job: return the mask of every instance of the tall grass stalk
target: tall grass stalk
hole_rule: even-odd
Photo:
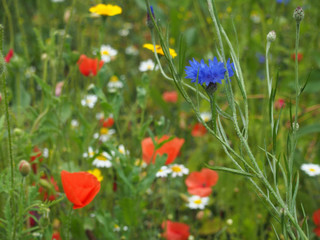
[[[271,214],[281,225],[283,234],[286,239],[308,239],[301,227],[297,217],[295,199],[298,191],[299,181],[298,176],[294,185],[293,179],[294,171],[292,166],[294,153],[296,145],[296,137],[297,128],[293,130],[293,135],[290,147],[289,167],[286,169],[277,157],[266,149],[260,148],[265,154],[269,162],[272,158],[272,165],[270,162],[270,169],[272,176],[270,181],[267,173],[263,171],[256,158],[249,144],[248,136],[249,120],[247,97],[244,78],[241,70],[239,58],[236,54],[232,45],[217,16],[217,12],[213,0],[207,0],[209,12],[213,22],[219,46],[218,54],[227,69],[224,41],[227,43],[235,68],[235,75],[243,100],[243,108],[235,100],[233,87],[231,83],[228,71],[226,71],[226,79],[225,88],[226,96],[231,112],[231,114],[221,110],[209,95],[209,100],[212,106],[216,106],[218,114],[211,127],[200,117],[199,105],[194,103],[184,87],[187,87],[195,91],[197,95],[204,99],[208,100],[194,88],[183,82],[181,74],[179,75],[169,51],[168,36],[164,36],[163,32],[150,10],[150,4],[149,0],[145,1],[152,24],[151,33],[155,56],[161,72],[166,79],[174,81],[175,85],[179,91],[192,108],[199,122],[205,126],[209,133],[213,135],[222,145],[225,152],[232,161],[236,167],[235,169],[224,167],[209,167],[213,169],[241,175],[247,178],[254,187],[259,195],[267,205]],[[223,126],[222,118],[231,121],[234,127],[236,133],[241,143],[241,148],[239,154],[230,144]],[[165,73],[157,55],[155,46],[156,42],[155,33],[157,34],[167,62],[171,76]],[[296,48],[296,110],[294,126],[296,126],[299,97],[299,91],[297,63],[297,52],[299,37],[299,26],[297,23]],[[279,188],[277,174],[280,172],[283,176],[287,195],[284,201]],[[272,95],[272,82],[269,75],[268,62],[266,63],[267,73],[268,95],[271,101]],[[266,55],[268,55],[270,44],[267,45]],[[274,125],[272,119],[271,130],[273,131]],[[238,121],[238,115],[241,122],[241,126]]]

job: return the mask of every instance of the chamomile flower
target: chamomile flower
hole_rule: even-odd
[[[115,132],[115,130],[114,129],[102,128],[101,128],[99,133],[95,133],[93,137],[96,139],[98,139],[102,142],[104,142],[108,141]]]
[[[82,106],[86,106],[90,108],[93,108],[95,105],[97,101],[98,97],[95,95],[89,94],[91,95],[87,95],[84,99],[81,100],[81,104]]]
[[[72,119],[74,120],[71,120],[71,128],[75,129],[75,128],[79,127],[79,123],[76,119]]]
[[[143,61],[141,62],[139,67],[139,71],[142,72],[144,72],[148,71],[153,70],[155,66],[155,64],[151,59],[147,59],[149,60]]]
[[[310,163],[306,163],[301,165],[301,170],[302,170],[307,174],[310,176],[315,176],[320,175],[320,165]]]
[[[122,144],[120,145],[119,145],[118,149],[119,153],[123,154],[124,155],[128,155],[130,152],[127,150],[125,148],[123,144]]]
[[[49,152],[48,148],[44,148],[42,153],[43,157],[48,158],[49,156]]]
[[[99,168],[110,168],[112,165],[112,161],[111,163],[112,157],[112,156],[106,152],[103,152],[101,153],[95,157],[95,158],[92,164],[93,165]]]
[[[100,49],[100,53],[102,61],[106,63],[109,62],[114,59],[118,52],[118,51],[114,49],[109,45],[102,45]]]
[[[190,209],[204,209],[206,205],[207,205],[209,201],[209,197],[202,197],[194,195],[188,198],[189,201],[187,205]]]
[[[125,49],[125,53],[128,55],[130,55],[135,56],[139,54],[138,48],[133,45],[130,46],[129,46]]]
[[[114,224],[114,226],[113,231],[116,232],[120,232],[121,229],[119,225],[118,224]]]
[[[207,112],[204,112],[200,114],[200,116],[204,122],[206,122],[210,121],[212,117],[211,113]]]
[[[172,174],[172,172],[171,168],[169,168],[166,166],[162,166],[160,170],[156,173],[156,177],[160,177],[162,178],[167,177],[171,172]]]
[[[171,176],[174,178],[178,176],[178,177],[182,177],[183,175],[187,175],[189,173],[189,169],[180,164],[172,164],[174,165],[170,165],[171,172],[172,170]]]
[[[103,179],[103,177],[100,170],[96,168],[92,170],[88,170],[87,172],[95,176],[100,183]]]
[[[86,158],[90,158],[94,157],[95,153],[92,147],[89,147],[88,150],[88,152],[83,153],[83,157]]]
[[[104,114],[105,113],[101,112],[96,114],[96,118],[97,120],[104,119]]]
[[[109,81],[107,85],[109,93],[110,92],[115,92],[119,89],[123,88],[123,85],[122,80],[121,82],[117,76],[112,76]]]

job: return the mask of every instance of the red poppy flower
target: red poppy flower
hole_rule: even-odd
[[[172,222],[168,220],[167,221],[162,223],[162,228],[165,232],[161,236],[168,240],[187,240],[190,234],[189,231],[190,227],[186,224],[177,222]]]
[[[42,197],[43,195],[43,199],[44,201],[48,200],[51,201],[55,200],[57,196],[56,192],[59,192],[59,188],[57,184],[57,183],[51,175],[50,182],[47,176],[43,176],[42,178],[41,176],[42,181],[40,184],[39,192]]]
[[[277,100],[274,104],[275,109],[279,110],[284,107],[285,107],[285,100],[281,98]]]
[[[212,170],[205,168],[198,172],[193,172],[186,178],[185,183],[186,184],[188,188],[188,192],[193,195],[197,195],[201,197],[205,197],[211,195],[212,191],[211,187],[215,185],[217,183],[218,179],[218,173],[213,170]]]
[[[103,127],[104,128],[110,128],[112,127],[114,123],[114,119],[112,117],[108,117],[107,119],[102,118],[100,119],[100,123]]]
[[[86,55],[82,54],[79,59],[77,63],[79,65],[79,69],[81,73],[85,76],[96,76],[97,72],[100,70],[103,65],[104,62],[101,60],[88,58]]]
[[[168,142],[164,143],[160,148],[155,151],[155,148],[153,142],[151,138],[147,138],[142,141],[142,147],[143,159],[148,165],[152,160],[152,163],[154,163],[157,155],[163,156],[161,155],[165,154],[169,155],[168,156],[165,164],[167,165],[173,162],[177,156],[185,140],[184,139],[174,138]],[[156,136],[155,140],[158,144],[170,138],[168,137],[170,136],[165,135],[159,139]]]
[[[6,56],[4,57],[6,58],[4,58],[7,63],[9,63],[12,57],[13,57],[13,53],[14,55],[13,49],[10,49]]]
[[[178,93],[175,91],[166,91],[168,92],[164,92],[162,95],[163,100],[166,102],[176,103],[178,99]]]
[[[298,53],[298,62],[300,62],[303,58],[303,54],[302,53]],[[296,56],[294,52],[292,55],[291,53],[291,57],[294,61]]]
[[[36,146],[35,146],[33,150],[32,156],[30,158],[31,167],[32,167],[34,173],[36,174],[37,172],[37,163],[32,163],[34,161],[39,158],[39,163],[40,162],[44,161],[43,160],[43,158],[40,158],[42,155],[42,153],[40,149]]]
[[[191,135],[194,137],[200,137],[206,134],[207,130],[206,130],[205,126],[200,123],[196,123],[193,127],[192,132],[191,130]]]
[[[52,235],[52,239],[50,240],[62,240],[59,232],[54,232]]]
[[[61,173],[61,178],[64,191],[69,201],[73,203],[73,209],[81,208],[89,204],[94,198],[100,189],[100,183],[95,176],[87,172],[79,172],[71,173],[63,170]]]
[[[314,223],[317,227],[314,229],[314,233],[318,236],[320,236],[320,209],[319,209],[313,213],[313,219]]]

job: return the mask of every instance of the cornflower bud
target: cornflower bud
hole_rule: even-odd
[[[270,42],[274,42],[276,39],[276,32],[274,31],[270,31],[267,35],[267,41]]]
[[[299,6],[294,10],[293,17],[297,22],[298,23],[302,21],[304,17],[304,13],[303,9]]]
[[[150,16],[149,11],[147,11],[147,25],[151,30],[154,26],[154,25]],[[153,8],[154,7],[150,6],[150,10],[152,14],[154,19],[155,19],[154,10],[153,12]]]
[[[23,177],[27,176],[29,173],[31,169],[31,167],[29,163],[30,162],[24,161],[26,160],[21,160],[18,165],[19,171]]]

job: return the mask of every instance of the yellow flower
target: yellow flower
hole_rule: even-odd
[[[165,55],[164,54],[163,50],[160,45],[156,45],[155,48],[156,46],[156,52],[161,55]],[[148,44],[144,44],[143,47],[148,49],[154,52],[154,48],[153,44],[147,43]],[[171,54],[172,58],[176,57],[177,55],[174,49],[169,48],[170,56]]]
[[[122,8],[116,5],[107,4],[109,5],[102,4],[99,4],[97,5],[92,7],[88,10],[92,13],[95,13],[100,15],[111,16],[117,15],[122,13]]]
[[[98,169],[96,168],[92,170],[88,170],[87,172],[95,176],[100,183],[103,179],[103,176],[101,175],[101,171]]]

